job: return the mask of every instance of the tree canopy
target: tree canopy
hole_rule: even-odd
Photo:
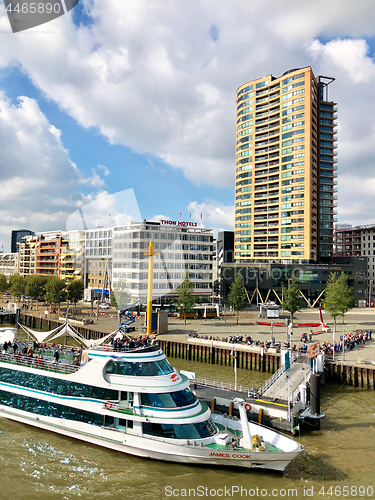
[[[35,275],[30,275],[25,278],[25,294],[29,296],[33,299],[37,300],[39,297],[44,299],[46,294],[46,284],[49,278],[45,276]]]
[[[194,284],[190,280],[187,271],[185,277],[182,283],[177,287],[179,308],[180,312],[184,313],[184,319],[186,325],[186,313],[190,311],[194,307],[195,303],[195,299],[193,295],[194,288]]]
[[[303,299],[301,297],[301,293],[298,287],[294,278],[294,277],[289,281],[288,288],[282,285],[283,295],[283,300],[281,305],[284,310],[290,312],[291,316],[291,322],[293,326],[294,314],[302,309],[304,305]]]
[[[239,312],[246,306],[247,302],[242,278],[239,273],[236,278],[230,287],[230,291],[228,296],[228,300],[230,305],[237,313],[237,325],[238,323],[239,316]]]
[[[334,326],[336,329],[336,318],[341,315],[343,323],[345,314],[353,307],[354,303],[353,289],[347,284],[347,275],[342,272],[338,277],[335,273],[331,273],[325,289],[325,308],[330,315],[334,320]]]
[[[45,298],[48,303],[53,304],[51,303],[58,304],[60,310],[60,304],[66,300],[67,293],[65,289],[66,288],[66,284],[64,280],[56,277],[57,276],[50,276],[46,284],[46,293]]]
[[[5,292],[8,290],[8,282],[7,278],[4,274],[0,274],[0,292],[4,293]]]
[[[72,302],[76,305],[79,300],[82,300],[84,293],[84,284],[82,279],[74,279],[68,284],[67,291],[67,299]]]
[[[12,275],[11,275],[9,279],[9,293],[19,298],[25,293],[25,278],[19,274],[17,273]]]
[[[122,279],[118,280],[113,283],[113,292],[111,295],[111,304],[115,306],[120,311],[124,309],[127,305],[131,303],[132,298],[128,288],[126,280],[122,278]]]

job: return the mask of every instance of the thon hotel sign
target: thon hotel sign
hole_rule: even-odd
[[[164,220],[160,220],[160,224],[163,225],[170,225],[188,227],[196,227],[199,225],[195,222],[186,222],[180,221]]]

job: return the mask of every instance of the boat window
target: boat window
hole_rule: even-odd
[[[172,394],[166,393],[162,393],[158,395],[163,407],[172,408],[176,406],[176,404],[171,395]]]
[[[107,415],[104,422],[104,416],[102,415],[75,408],[71,408],[67,406],[53,403],[4,391],[0,391],[0,404],[19,409],[46,416],[50,416],[58,418],[73,420],[98,426],[107,425],[112,425],[109,423],[114,421]]]
[[[6,368],[0,368],[0,381],[11,384],[43,391],[48,393],[69,396],[108,400],[118,400],[118,391],[88,385],[54,378],[42,375],[14,370]]]
[[[184,390],[171,393],[146,394],[142,393],[141,396],[141,403],[143,406],[160,407],[169,408],[180,407],[184,407],[193,404],[196,400],[195,396],[192,393],[189,388],[184,389]]]
[[[204,422],[189,424],[159,424],[148,422],[143,422],[143,433],[146,434],[160,437],[180,439],[199,439],[209,437],[215,435],[218,431],[218,430],[210,418]]]
[[[173,372],[173,369],[169,363],[164,359],[159,361],[153,362],[138,362],[116,361],[111,360],[107,364],[106,369],[106,373],[115,374],[120,374],[130,376],[157,376],[169,374]]]

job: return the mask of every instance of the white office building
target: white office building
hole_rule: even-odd
[[[113,228],[112,255],[112,279],[114,291],[124,282],[133,300],[146,301],[148,284],[148,242],[153,240],[156,253],[154,258],[153,281],[153,299],[164,296],[177,296],[176,290],[183,280],[187,272],[190,280],[194,285],[194,295],[202,298],[212,295],[212,272],[213,241],[212,230],[198,227],[197,223],[163,220],[159,222],[150,222],[134,223]]]

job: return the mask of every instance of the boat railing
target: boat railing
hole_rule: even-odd
[[[8,363],[13,365],[24,366],[30,368],[34,368],[43,370],[56,372],[64,374],[70,374],[75,372],[80,369],[80,366],[60,362],[50,361],[44,361],[43,359],[35,357],[29,357],[20,355],[6,354],[0,354],[0,362],[4,363]]]
[[[242,385],[237,384],[237,387],[234,382],[230,382],[220,381],[203,377],[196,377],[194,381],[195,383],[209,387],[214,387],[220,389],[231,391],[241,392],[246,393],[246,388]]]

